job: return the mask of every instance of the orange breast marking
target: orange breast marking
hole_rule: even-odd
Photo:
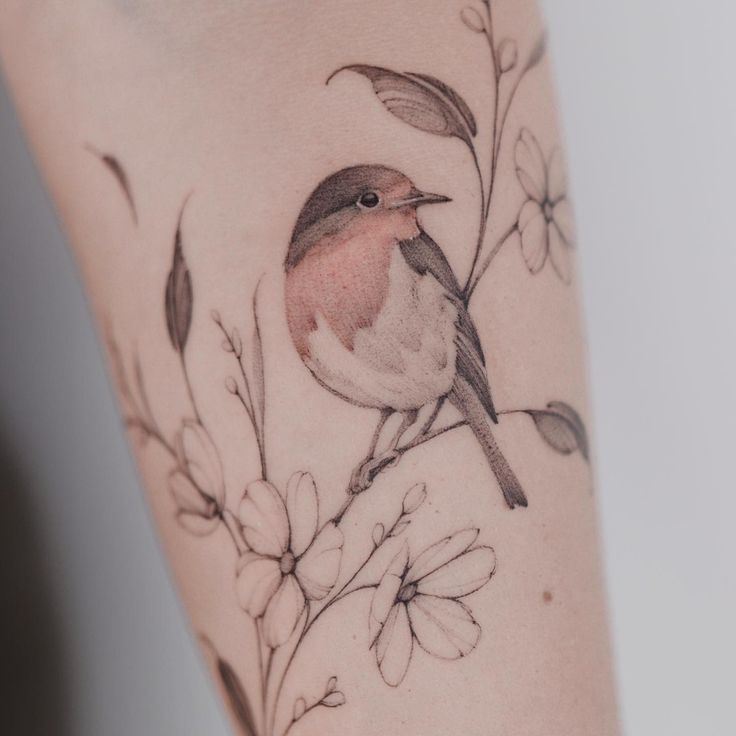
[[[355,331],[371,325],[381,310],[388,292],[391,256],[396,243],[390,221],[383,222],[377,218],[367,233],[365,227],[347,227],[346,231],[315,246],[306,255],[286,276],[286,312],[289,329],[297,350],[303,358],[309,355],[308,335],[317,327],[317,313],[321,314],[332,330],[347,349],[352,350]]]

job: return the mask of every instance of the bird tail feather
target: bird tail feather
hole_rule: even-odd
[[[490,466],[499,484],[507,505],[512,509],[518,506],[527,507],[528,501],[519,481],[500,449],[492,433],[490,419],[480,399],[469,383],[463,377],[458,375],[449,396],[450,401],[461,413],[467,421],[483,450]]]

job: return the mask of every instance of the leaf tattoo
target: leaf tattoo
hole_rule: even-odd
[[[548,404],[546,409],[540,410],[531,410],[527,412],[533,419],[540,434],[547,444],[561,454],[567,455],[579,450],[584,459],[589,460],[589,446],[586,429],[580,415],[567,403],[555,401]]]
[[[472,139],[477,133],[476,121],[468,105],[458,93],[449,86],[432,76],[415,73],[399,73],[380,67],[365,65],[349,65],[337,70],[328,78],[327,84],[342,71],[353,71],[369,79],[378,98],[393,115],[415,128],[435,135],[458,138],[472,148]]]
[[[171,342],[175,350],[181,354],[185,349],[192,321],[193,295],[191,275],[183,254],[181,230],[181,213],[175,235],[175,244],[171,268],[167,280],[165,295],[165,309],[167,328]]]
[[[138,218],[137,211],[128,175],[119,160],[113,155],[108,153],[104,153],[90,144],[86,144],[85,148],[100,160],[116,180],[121,189],[129,207],[134,224],[138,225]]]

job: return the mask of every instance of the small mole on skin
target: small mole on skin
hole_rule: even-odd
[[[552,592],[548,591],[544,591],[543,596],[543,601],[548,604],[552,602],[553,598]]]

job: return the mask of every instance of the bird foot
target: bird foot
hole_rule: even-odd
[[[369,488],[378,474],[385,469],[393,466],[397,464],[401,456],[399,452],[395,450],[391,450],[369,459],[360,464],[352,473],[349,489],[350,494],[357,494],[361,493]]]

